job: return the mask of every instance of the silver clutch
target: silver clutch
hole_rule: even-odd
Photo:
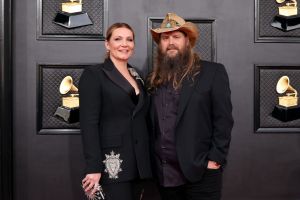
[[[87,195],[88,200],[105,200],[105,196],[102,188],[101,185],[97,184],[99,185],[95,185],[94,189],[91,190],[87,192],[85,192],[86,197]]]

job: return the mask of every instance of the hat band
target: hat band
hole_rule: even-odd
[[[170,21],[166,23],[165,28],[169,28],[180,27],[180,24],[178,22],[174,21]]]

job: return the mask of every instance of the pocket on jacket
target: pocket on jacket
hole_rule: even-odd
[[[120,135],[113,135],[111,136],[107,136],[101,137],[100,141],[101,145],[102,148],[115,147],[121,146],[122,144],[122,136]]]

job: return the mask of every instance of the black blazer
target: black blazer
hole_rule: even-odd
[[[82,74],[79,85],[80,101],[80,124],[82,136],[83,148],[87,166],[86,173],[102,173],[101,179],[100,183],[118,182],[132,180],[138,177],[143,178],[147,178],[151,177],[151,171],[149,153],[149,136],[145,118],[149,105],[149,100],[140,79],[135,79],[140,89],[139,99],[137,105],[134,104],[130,95],[134,90],[127,80],[118,72],[111,60],[107,59],[103,64],[87,67]],[[110,163],[110,167],[114,170],[119,163],[120,167],[117,173],[117,177],[110,178],[106,167],[104,161],[111,156],[112,150],[115,155],[119,154],[119,158]]]
[[[233,125],[232,108],[228,76],[223,65],[205,61],[201,61],[201,71],[193,80],[184,79],[181,90],[176,122],[175,135],[176,148],[179,162],[182,172],[188,180],[193,182],[200,180],[207,167],[208,160],[212,160],[217,162],[224,166],[228,152],[231,136],[231,130]],[[154,116],[155,108],[152,102],[151,110],[152,126],[154,127]],[[154,132],[155,128],[152,131],[152,139],[155,140],[157,136]]]

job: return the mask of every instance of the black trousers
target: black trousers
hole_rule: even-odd
[[[181,186],[173,187],[160,187],[160,192],[162,199],[163,200],[220,200],[221,198],[222,180],[222,173],[221,169],[216,170],[208,169],[207,170],[204,174],[201,180],[193,183],[189,182]]]
[[[102,185],[103,191],[105,195],[105,200],[140,200],[144,192],[143,183],[143,181],[139,180],[133,180],[135,181],[121,182],[120,183],[104,184]]]

